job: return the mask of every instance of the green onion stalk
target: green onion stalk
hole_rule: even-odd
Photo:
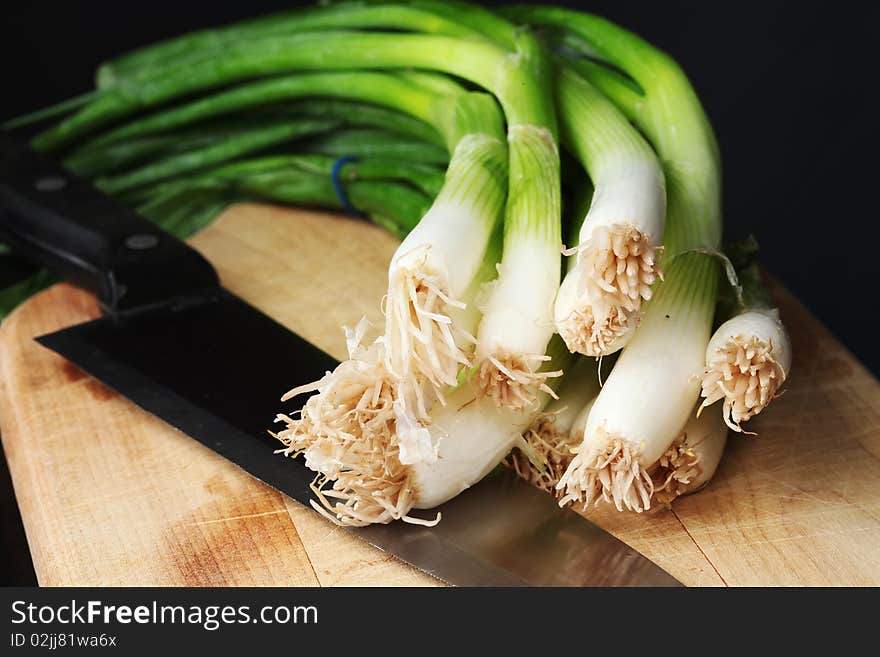
[[[568,269],[554,306],[556,328],[571,351],[595,357],[606,356],[620,349],[632,335],[641,315],[642,301],[650,299],[653,284],[660,274],[658,259],[666,212],[665,182],[662,169],[652,149],[618,109],[587,81],[561,62],[556,71],[556,95],[563,145],[572,150],[592,180],[595,188],[592,202],[580,228],[576,246],[563,252],[569,256]]]
[[[601,500],[612,502],[618,510],[643,511],[650,508],[654,487],[650,472],[683,429],[699,397],[699,374],[703,369],[715,308],[719,276],[721,161],[711,126],[686,76],[671,58],[626,30],[597,17],[560,8],[531,6],[514,8],[510,14],[518,20],[548,28],[550,39],[593,59],[568,58],[566,63],[612,100],[652,143],[664,168],[667,194],[667,220],[663,239],[665,280],[657,288],[643,316],[586,418],[583,443],[557,486],[563,494],[561,502],[588,506]]]
[[[737,277],[738,288],[731,309],[713,335],[706,350],[706,361],[701,383],[703,400],[697,413],[722,400],[722,415],[728,427],[737,432],[743,432],[741,424],[758,414],[773,401],[779,388],[786,380],[791,367],[792,353],[790,337],[781,321],[780,316],[763,282],[756,257],[757,245],[753,242],[729,247],[727,252]]]

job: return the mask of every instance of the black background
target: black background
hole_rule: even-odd
[[[690,76],[716,129],[723,155],[725,239],[735,239],[754,233],[761,243],[764,263],[876,373],[880,371],[880,342],[877,338],[878,200],[875,87],[877,83],[877,10],[868,3],[605,1],[564,3],[593,11],[634,30],[674,56]],[[89,90],[96,65],[102,60],[136,46],[187,31],[286,8],[302,3],[276,0],[241,2],[107,2],[89,1],[49,3],[8,0],[4,2],[0,48],[2,75],[0,118],[7,118]]]

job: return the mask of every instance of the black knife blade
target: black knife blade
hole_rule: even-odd
[[[334,359],[220,286],[214,268],[194,250],[18,142],[0,136],[0,236],[16,253],[96,293],[105,313],[102,318],[40,337],[39,341],[137,404],[297,501],[308,505],[313,474],[301,462],[273,454],[277,445],[267,432],[277,411],[292,413],[305,401],[301,398],[282,406],[278,399],[294,384],[315,380],[337,365]],[[569,510],[558,509],[553,499],[507,473],[496,473],[441,508],[445,519],[434,529],[400,523],[350,530],[353,534],[449,583],[467,585],[679,585],[670,575],[609,534]]]
[[[112,315],[37,338],[40,343],[68,359],[121,394],[269,484],[302,503],[309,504],[311,482],[315,474],[297,463],[273,453],[282,446],[269,435],[274,415],[282,410],[293,411],[300,401],[283,408],[279,400],[294,378],[307,377],[318,378],[337,364],[336,360],[229,292],[218,286],[200,291],[197,296],[181,298],[167,304]]]

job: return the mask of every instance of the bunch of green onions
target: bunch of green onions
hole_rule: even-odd
[[[182,237],[200,229],[230,203],[253,200],[358,211],[403,239],[389,265],[384,325],[376,332],[364,322],[345,330],[350,357],[318,381],[295,387],[282,400],[313,392],[299,413],[278,415],[283,455],[300,456],[316,474],[314,508],[336,522],[357,525],[396,520],[432,524],[412,511],[432,508],[467,489],[503,461],[531,482],[582,509],[604,500],[637,513],[697,489],[710,479],[720,460],[727,432],[766,408],[787,376],[791,360],[788,336],[762,287],[753,260],[721,253],[720,160],[712,129],[685,74],[669,57],[628,31],[590,14],[547,6],[519,6],[492,12],[464,2],[370,0],[297,10],[173,39],[126,54],[99,67],[96,90],[16,122],[63,118],[33,138],[35,147],[62,155],[66,166]]]

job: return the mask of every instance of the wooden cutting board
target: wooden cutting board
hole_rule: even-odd
[[[252,479],[214,453],[131,404],[33,341],[32,337],[99,315],[92,296],[61,284],[24,303],[0,328],[0,429],[39,582],[48,585],[437,585],[438,581],[357,540],[304,507]],[[722,465],[710,486],[698,494],[678,501],[673,511],[659,509],[643,515],[625,515],[602,509],[589,517],[689,585],[880,585],[880,385],[828,331],[783,289],[774,290],[794,340],[795,359],[788,391],[768,412],[751,423],[758,437],[731,436]],[[191,242],[217,266],[225,286],[338,358],[346,355],[340,325],[353,325],[364,314],[378,324],[387,263],[397,243],[388,234],[362,222],[319,213],[247,205],[234,207]]]

